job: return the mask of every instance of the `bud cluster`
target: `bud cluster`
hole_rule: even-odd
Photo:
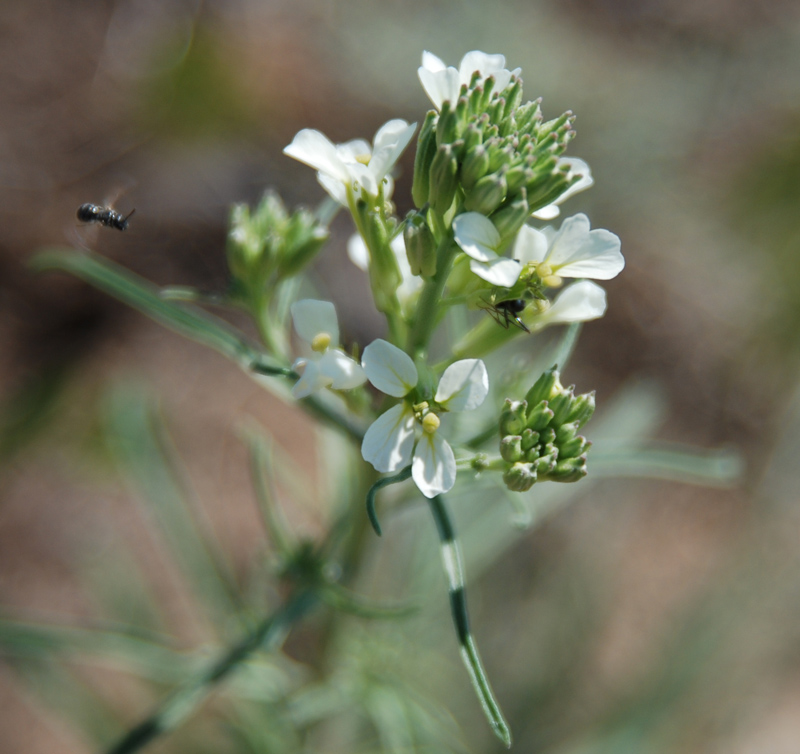
[[[328,239],[329,233],[308,210],[301,209],[289,214],[281,200],[276,194],[268,192],[252,212],[246,204],[234,205],[231,211],[229,232],[226,249],[228,264],[232,276],[233,296],[245,301],[253,301],[283,280],[300,273],[319,251]]]
[[[440,215],[444,215],[456,199],[462,200],[464,211],[475,211],[490,217],[502,236],[512,235],[533,212],[551,203],[580,177],[569,173],[569,166],[558,161],[574,134],[572,128],[573,116],[569,111],[553,121],[543,122],[539,99],[522,105],[522,80],[514,75],[506,88],[498,92],[493,91],[493,76],[482,78],[476,71],[469,85],[463,85],[457,102],[444,101],[440,112],[430,111],[427,115],[419,136],[412,191],[415,204],[420,208],[427,203]]]
[[[507,465],[503,478],[508,488],[514,491],[526,491],[537,481],[575,482],[586,475],[586,452],[591,444],[577,432],[591,417],[595,409],[595,392],[575,396],[573,386],[565,389],[560,383],[558,371],[554,368],[544,373],[528,392],[523,401],[507,399],[500,418],[500,454]]]

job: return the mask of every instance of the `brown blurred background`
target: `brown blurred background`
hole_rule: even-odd
[[[567,378],[582,390],[597,389],[600,407],[633,383],[650,386],[668,407],[658,437],[704,447],[737,446],[748,468],[741,487],[717,492],[668,482],[608,481],[525,536],[472,585],[475,628],[523,752],[797,752],[800,734],[800,589],[795,405],[800,316],[800,8],[793,0],[487,2],[179,1],[60,2],[6,0],[0,8],[0,503],[0,604],[5,615],[82,622],[106,613],[98,593],[123,600],[127,553],[134,553],[175,637],[188,649],[205,639],[205,628],[103,445],[102,407],[119,384],[154,395],[202,512],[243,583],[261,547],[237,422],[254,415],[292,457],[304,453],[313,443],[309,425],[226,363],[64,274],[33,275],[25,262],[41,246],[85,244],[159,284],[189,284],[210,292],[225,287],[224,244],[228,207],[275,187],[290,206],[324,197],[311,171],[280,154],[299,128],[319,128],[335,142],[370,136],[391,116],[420,122],[428,105],[415,73],[424,48],[453,65],[470,49],[504,53],[510,68],[522,66],[527,98],[543,96],[546,118],[574,110],[578,135],[569,152],[590,162],[597,185],[565,206],[620,235],[628,268],[608,286],[608,316],[586,327]],[[13,658],[0,662],[0,752],[94,751],[86,716],[76,715],[41,667],[34,673]],[[330,250],[315,265],[316,280],[339,305],[344,329],[362,344],[382,333],[371,312],[366,281],[346,260],[347,220],[338,217]],[[91,679],[121,724],[135,720],[155,699],[109,670]],[[127,233],[79,228],[74,212],[82,202],[111,203],[123,213],[136,209]],[[451,706],[471,751],[493,750],[468,689]],[[394,196],[401,214],[408,209],[413,150],[408,150]],[[295,526],[312,536],[324,526],[323,512],[296,513]],[[197,751],[187,742],[162,741],[153,751]]]

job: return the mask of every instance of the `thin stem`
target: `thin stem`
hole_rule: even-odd
[[[308,591],[297,592],[283,607],[272,615],[264,619],[255,631],[233,646],[207,669],[174,691],[155,712],[133,728],[111,748],[107,750],[107,754],[130,754],[139,751],[155,739],[172,731],[191,715],[218,684],[240,667],[258,649],[271,650],[280,643],[291,626],[307,614],[318,602],[317,595]]]

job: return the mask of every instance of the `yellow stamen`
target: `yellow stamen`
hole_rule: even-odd
[[[562,286],[563,280],[560,276],[552,274],[542,278],[542,282],[546,287],[556,288]]]
[[[320,332],[314,336],[311,342],[311,346],[312,350],[318,353],[324,353],[330,345],[332,339],[330,334],[325,332]]]
[[[537,273],[541,278],[545,278],[553,274],[553,270],[551,266],[545,263],[541,263],[537,265]]]
[[[436,414],[432,413],[428,413],[424,418],[422,422],[422,426],[424,431],[429,434],[434,434],[440,425],[440,419]]]

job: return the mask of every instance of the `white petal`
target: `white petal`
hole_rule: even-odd
[[[422,67],[429,71],[434,72],[445,70],[446,66],[444,62],[434,54],[427,51],[423,51],[422,56]]]
[[[368,162],[372,153],[372,148],[369,143],[364,139],[355,139],[350,141],[336,146],[336,153],[340,160],[345,163],[359,163],[364,164]]]
[[[331,381],[330,386],[335,389],[339,390],[352,389],[366,382],[366,375],[361,365],[342,351],[333,347],[325,352],[317,362],[321,373],[329,377]]]
[[[379,183],[393,167],[408,144],[416,129],[416,123],[409,125],[405,120],[396,119],[388,122],[381,127],[375,136],[372,158],[369,162],[369,168]]]
[[[584,213],[565,219],[559,232],[554,239],[547,257],[547,261],[558,275],[565,277],[580,277],[607,280],[616,276],[624,267],[624,259],[620,251],[620,239],[610,231],[599,229],[590,231],[589,218]]]
[[[542,232],[527,225],[523,225],[518,234],[514,243],[512,255],[515,260],[519,261],[523,265],[529,262],[543,262],[546,257],[548,249],[548,243],[547,236]]]
[[[417,370],[411,358],[403,351],[387,341],[380,339],[376,339],[365,348],[362,358],[362,365],[370,382],[383,393],[396,397],[403,397],[416,386],[418,378]]]
[[[552,220],[560,215],[560,210],[557,204],[553,203],[533,212],[532,216],[538,219],[547,221],[548,220]]]
[[[537,327],[543,324],[565,323],[589,321],[603,316],[607,307],[605,291],[598,285],[589,281],[580,281],[569,286],[562,291],[548,310],[541,315],[539,320],[535,323]]]
[[[455,362],[446,369],[441,378],[434,400],[450,411],[461,411],[472,410],[481,405],[488,393],[489,388],[488,373],[483,361],[479,359],[466,359]]]
[[[337,149],[327,137],[319,131],[311,129],[302,129],[294,138],[291,144],[284,148],[283,153],[344,182],[348,179],[348,174],[341,160],[337,154]]]
[[[424,433],[416,447],[412,464],[412,476],[419,489],[426,497],[431,498],[448,491],[453,487],[456,477],[456,465],[453,452],[449,444],[437,432],[432,434]]]
[[[357,233],[351,236],[347,243],[347,250],[348,256],[352,263],[360,269],[367,272],[369,268],[369,254],[365,243],[360,235]]]
[[[304,340],[310,343],[318,333],[327,333],[331,339],[330,347],[336,347],[339,342],[339,330],[335,307],[331,302],[305,299],[293,303],[290,308],[295,328],[299,336]]]
[[[501,54],[489,54],[475,50],[467,53],[463,56],[459,68],[460,82],[468,84],[474,72],[478,71],[484,78],[489,75],[493,75],[503,70],[505,66],[505,57]]]
[[[456,217],[453,222],[454,238],[459,247],[473,259],[483,262],[488,262],[497,259],[497,249],[501,240],[499,233],[492,222],[482,214],[474,212],[467,212]]]
[[[363,458],[379,472],[394,472],[408,465],[411,459],[414,439],[414,416],[403,403],[391,408],[378,417],[366,431],[361,448]]]
[[[421,277],[413,275],[407,257],[403,235],[399,234],[392,240],[390,245],[396,256],[398,267],[400,271],[402,280],[400,285],[397,290],[397,295],[401,304],[405,305],[416,293],[422,289],[424,282]]]
[[[320,171],[317,174],[317,180],[331,197],[340,204],[346,207],[348,205],[347,188],[349,181],[345,182]]]
[[[299,399],[304,398],[330,385],[331,379],[320,372],[316,361],[310,360],[298,359],[293,366],[293,370],[302,369],[302,373],[300,378],[297,383],[293,386],[291,391],[294,398]]]
[[[470,268],[473,273],[495,286],[510,288],[517,282],[521,269],[520,264],[515,260],[499,257],[488,263],[479,262],[473,259],[470,260]]]
[[[580,158],[568,157],[561,157],[558,161],[559,166],[567,165],[569,168],[568,177],[580,176],[579,180],[566,189],[566,191],[559,196],[555,203],[560,204],[573,195],[589,188],[595,184],[591,172],[590,165]]]
[[[460,89],[459,74],[455,68],[451,67],[433,72],[421,66],[418,70],[418,76],[423,88],[436,109],[440,109],[444,101],[456,101]]]

